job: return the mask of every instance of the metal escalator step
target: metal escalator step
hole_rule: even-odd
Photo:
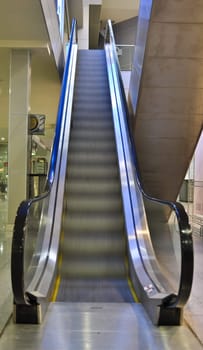
[[[108,80],[103,80],[99,82],[96,83],[98,84],[92,84],[92,82],[88,80],[87,81],[79,77],[77,78],[76,76],[74,92],[75,97],[78,93],[80,94],[89,95],[91,92],[93,95],[100,94],[104,91],[109,94],[109,89]]]
[[[119,183],[113,179],[109,179],[109,181],[103,181],[101,178],[98,182],[97,178],[96,180],[92,179],[86,180],[88,179],[79,179],[69,178],[65,186],[65,190],[67,191],[70,196],[71,193],[75,194],[88,195],[92,194],[99,195],[108,195],[109,197],[114,195],[118,195],[120,192],[120,183]]]
[[[90,236],[90,235],[79,234],[79,238],[77,234],[72,234],[68,233],[68,240],[64,239],[63,243],[61,245],[61,250],[62,254],[71,257],[71,256],[78,257],[92,256],[93,257],[97,256],[97,257],[101,256],[105,257],[114,256],[121,256],[121,260],[123,257],[123,252],[125,251],[125,247],[124,240],[115,234],[105,240],[101,234],[101,236],[97,235],[95,238],[95,234]]]
[[[104,143],[106,141],[104,140],[113,139],[114,139],[114,131],[111,129],[106,130],[105,133],[101,128],[101,130],[79,129],[75,129],[73,128],[71,132],[71,139],[90,140],[94,139],[99,140],[103,140]]]
[[[64,200],[63,230],[64,234],[61,243],[62,262],[61,269],[62,276],[66,278],[122,278],[126,275],[124,259],[125,252],[124,227],[124,220],[122,212],[122,206],[120,184],[117,162],[117,157],[112,116],[112,111],[106,67],[106,62],[104,50],[79,50],[77,63],[71,129],[68,157],[67,177]]]
[[[106,70],[99,70],[97,66],[93,66],[88,69],[87,65],[85,68],[79,65],[78,64],[77,69],[78,69],[76,75],[77,76],[84,79],[84,78],[88,78],[88,80],[96,81],[101,79],[102,80],[106,79]]]
[[[96,234],[102,232],[108,231],[109,232],[123,232],[124,226],[124,221],[122,216],[114,215],[108,215],[110,216],[105,215],[101,216],[102,215],[91,215],[93,214],[87,215],[88,214],[83,215],[82,213],[79,213],[75,214],[67,215],[64,219],[64,232],[72,231],[73,230],[81,232],[91,232]]]
[[[110,302],[115,303],[115,302],[120,303],[126,302],[130,303],[134,303],[134,300],[130,292],[126,278],[124,277],[119,279],[111,278],[89,278],[79,279],[71,278],[67,278],[61,281],[60,286],[60,290],[59,294],[57,298],[58,301],[81,302],[102,303]]]
[[[113,177],[118,176],[118,168],[114,166],[116,165],[114,164],[109,164],[108,167],[103,167],[100,163],[96,168],[94,164],[90,165],[84,164],[82,164],[79,166],[76,164],[69,162],[68,171],[68,173],[69,179],[74,178],[80,180],[99,180],[103,179],[103,180],[115,178]]]
[[[78,55],[77,64],[80,65],[84,70],[84,65],[90,68],[93,66],[98,65],[102,67],[103,70],[105,66],[105,55],[103,54],[96,55],[98,54],[92,52],[91,54],[86,56],[82,54],[82,56],[80,51],[78,51]]]
[[[75,195],[71,194],[71,200],[67,199],[65,199],[66,211],[69,212],[74,211],[78,211],[81,213],[85,213],[90,212],[95,214],[96,213],[106,213],[104,212],[111,213],[116,213],[122,210],[122,203],[121,198],[119,194],[116,196],[110,196],[107,201],[105,194],[104,196],[98,196],[100,197],[93,195],[94,196],[89,195],[87,198],[87,196]]]
[[[104,70],[105,62],[105,54],[97,55],[95,53],[91,53],[91,55],[87,55],[85,58],[85,55],[81,55],[81,53],[82,52],[78,51],[78,55],[77,64],[80,65],[84,70],[84,65],[85,67],[88,66],[91,68],[91,67],[97,65],[101,65]]]
[[[121,278],[126,275],[125,267],[123,263],[119,257],[118,259],[111,257],[109,259],[105,257],[105,259],[102,257],[100,260],[96,255],[94,258],[90,257],[80,258],[80,259],[72,257],[62,257],[63,261],[61,268],[61,275],[65,278],[99,278],[104,277],[109,278],[111,277],[116,278],[120,277]]]
[[[80,151],[86,152],[90,152],[94,153],[99,152],[110,152],[114,153],[115,151],[115,144],[113,140],[109,140],[106,142],[104,143],[101,139],[100,142],[99,142],[95,140],[89,140],[85,142],[86,141],[78,140],[71,140],[69,147],[69,152],[82,152]]]
[[[87,103],[88,105],[90,102],[90,98],[91,100],[91,108],[93,105],[97,105],[97,108],[100,104],[103,108],[104,103],[106,105],[108,104],[110,108],[111,106],[111,102],[109,94],[102,94],[98,95],[97,93],[97,96],[89,94],[90,95],[75,96],[74,99],[73,106],[81,104],[83,104],[83,105]]]
[[[78,76],[80,77],[76,77],[75,81],[74,94],[75,97],[78,92],[80,96],[82,91],[83,93],[85,89],[86,91],[87,89],[86,94],[87,96],[92,90],[93,92],[94,93],[98,92],[98,95],[101,95],[103,91],[105,95],[109,95],[110,93],[109,94],[108,80],[102,79],[102,77],[98,78],[99,77],[91,77],[93,78],[82,76]]]
[[[84,150],[80,152],[70,152],[69,157],[68,155],[68,160],[72,162],[73,163],[87,163],[85,164],[94,163],[96,167],[97,164],[102,164],[108,166],[109,162],[110,163],[116,164],[117,160],[117,157],[115,152],[88,152],[85,150]]]
[[[84,129],[85,128],[94,129],[98,128],[99,129],[113,129],[113,122],[111,118],[105,118],[103,117],[99,118],[98,116],[94,118],[86,116],[88,117],[86,118],[80,118],[80,117],[75,115],[73,119],[72,117],[72,128],[80,128]]]
[[[72,115],[74,119],[74,116],[84,118],[90,118],[90,117],[94,119],[101,118],[103,117],[104,119],[107,118],[112,119],[112,112],[109,106],[105,106],[105,105],[97,107],[96,105],[90,106],[79,104],[81,105],[77,104],[78,105],[74,105],[73,108]]]
[[[104,110],[106,111],[100,110],[96,110],[95,112],[95,109],[90,110],[90,109],[79,107],[81,108],[75,107],[73,111],[73,117],[84,119],[88,118],[90,121],[91,117],[93,119],[103,119],[101,118],[108,119],[112,119],[112,111],[108,109]]]

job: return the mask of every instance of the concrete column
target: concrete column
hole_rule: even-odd
[[[200,132],[202,128],[203,118],[203,47],[202,42],[203,20],[203,1],[195,0],[186,0],[182,1],[176,0],[140,0],[140,8],[138,20],[136,44],[130,86],[129,103],[132,112],[131,121],[142,180],[143,187],[147,193],[154,197],[170,200],[176,200],[189,164],[192,158]]]
[[[30,53],[26,50],[12,50],[11,53],[10,67],[9,112],[9,124],[8,147],[8,223],[12,224],[14,222],[17,208],[22,200],[26,199],[27,187],[27,153],[28,131],[28,115],[29,105],[30,83]]]
[[[203,216],[203,166],[202,162],[203,148],[203,131],[202,133],[196,149],[195,156],[195,175],[194,198],[194,215],[199,216]]]
[[[78,41],[79,49],[88,49],[89,47],[89,0],[83,0],[83,26],[82,28],[78,30]]]

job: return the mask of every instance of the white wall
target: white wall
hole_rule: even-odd
[[[56,120],[61,84],[59,78],[54,60],[49,57],[47,53],[43,53],[37,52],[32,54],[31,63],[31,87],[30,108],[30,112],[36,114],[34,113],[45,114],[46,116],[46,124],[55,124]]]

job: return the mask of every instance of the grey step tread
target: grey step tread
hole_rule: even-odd
[[[63,231],[63,236],[60,243],[60,248],[62,249],[66,249],[68,244],[69,240],[75,240],[84,242],[84,240],[86,240],[91,244],[99,244],[97,243],[103,241],[102,243],[106,248],[109,252],[110,246],[112,249],[111,243],[119,241],[121,244],[121,241],[124,249],[124,253],[126,248],[125,243],[125,241],[124,232],[116,231],[103,231],[97,232],[95,235],[95,232],[87,232],[74,230],[70,231],[71,230],[67,231]]]
[[[113,123],[112,114],[110,110],[108,113],[109,114],[101,115],[102,114],[97,115],[97,114],[93,116],[94,115],[88,115],[84,118],[82,118],[74,112],[71,122],[73,124],[71,124],[73,127],[76,122],[77,127],[82,127],[89,124],[94,128],[95,127],[108,127],[113,129]],[[79,125],[77,124],[80,123]]]
[[[112,180],[106,181],[102,181],[102,178],[100,181],[92,179],[89,179],[89,181],[86,179],[80,178],[82,179],[69,178],[65,186],[65,190],[68,191],[69,195],[72,193],[76,193],[85,195],[92,194],[90,193],[97,195],[101,194],[102,195],[107,194],[109,197],[114,195],[115,194],[119,195],[120,191],[120,183],[117,181]]]
[[[84,64],[78,62],[76,68],[76,77],[83,77],[81,78],[88,76],[91,78],[95,76],[95,77],[99,77],[99,79],[103,78],[105,80],[107,79],[106,70],[103,66],[102,68],[102,62],[101,62],[97,64],[87,64],[84,68]],[[104,66],[104,63],[103,64]]]
[[[108,167],[104,167],[100,164],[96,167],[92,164],[93,165],[82,164],[79,166],[76,164],[69,162],[68,167],[68,174],[69,178],[92,180],[109,179],[107,180],[114,178],[114,176],[118,176],[118,168],[114,165],[116,164],[109,164]]]
[[[83,215],[80,213],[68,215],[64,218],[63,222],[64,228],[64,232],[66,232],[74,230],[85,233],[90,232],[95,233],[95,235],[100,232],[106,232],[104,231],[115,232],[123,232],[124,226],[124,221],[122,216],[112,215],[107,217],[105,214],[103,217],[100,215]]]
[[[89,94],[91,92],[94,94],[99,93],[97,92],[101,93],[101,91],[106,91],[105,93],[109,92],[109,87],[108,80],[103,80],[99,82],[98,83],[98,80],[96,84],[92,84],[92,81],[86,80],[82,79],[84,78],[76,77],[75,82],[74,94],[75,93],[81,92],[85,94]]]
[[[95,58],[91,59],[86,59],[78,57],[77,62],[77,66],[81,66],[82,69],[84,69],[84,62],[85,64],[85,70],[86,68],[90,69],[93,68],[94,70],[94,67],[98,67],[104,70],[105,68],[105,60],[102,56],[102,58],[98,58],[98,56],[95,60]]]
[[[71,131],[71,139],[76,138],[81,139],[85,139],[89,140],[94,139],[100,139],[105,141],[106,140],[110,139],[114,139],[114,130],[112,129],[105,130],[105,132],[101,129],[92,130],[88,129],[77,129],[73,128]]]
[[[126,273],[125,267],[123,263],[120,259],[113,258],[107,259],[108,258],[102,259],[98,259],[98,257],[92,258],[87,259],[87,257],[79,259],[75,259],[71,257],[62,257],[61,275],[64,277],[75,278],[79,278],[79,277],[83,278],[114,277],[114,278],[119,277],[125,277]]]
[[[94,105],[88,104],[84,104],[77,102],[78,103],[73,103],[73,112],[74,110],[78,111],[82,110],[83,111],[85,110],[89,112],[93,111],[95,112],[99,111],[104,112],[109,112],[111,111],[110,106],[110,104],[101,104],[97,105],[93,104]],[[112,111],[111,114],[112,116]]]
[[[91,50],[92,51],[83,52],[82,50],[78,50],[77,62],[78,61],[79,63],[81,59],[84,63],[91,62],[91,61],[95,63],[96,62],[104,62],[105,58],[105,54],[104,50],[98,51],[98,52]]]
[[[79,95],[83,94],[83,93],[86,88],[86,95],[87,95],[92,92],[98,93],[98,95],[101,95],[102,93],[103,92],[105,96],[109,95],[110,94],[109,89],[108,81],[103,80],[102,77],[90,76],[81,76],[80,74],[80,77],[76,77],[75,82],[74,95],[75,97],[77,92]]]
[[[62,253],[67,255],[71,258],[71,255],[78,256],[84,256],[82,257],[88,256],[97,257],[101,256],[105,257],[112,256],[121,256],[121,259],[123,259],[123,253],[125,249],[124,241],[122,239],[118,239],[115,235],[107,240],[105,240],[100,236],[95,238],[84,236],[78,238],[74,236],[76,235],[72,235],[64,240],[61,244],[61,249]]]
[[[98,101],[92,101],[91,105],[88,105],[88,100],[87,103],[84,101],[77,101],[77,103],[74,103],[73,106],[73,119],[74,117],[75,112],[78,114],[82,111],[81,115],[82,114],[83,116],[84,112],[89,113],[93,113],[95,114],[95,118],[97,117],[97,113],[99,112],[104,114],[108,114],[110,120],[111,117],[112,119],[112,110],[110,102],[108,103],[105,102],[105,101],[101,103],[98,103]]]
[[[61,273],[68,278],[103,278],[116,277],[121,278],[126,275],[124,259],[125,250],[124,229],[124,220],[122,210],[121,192],[120,188],[114,130],[112,116],[112,109],[109,91],[107,73],[105,64],[106,60],[104,50],[79,51],[77,64],[72,117],[72,126],[69,146],[67,176],[65,189],[64,204],[63,227],[64,237],[61,243],[62,262]]]
[[[69,211],[76,211],[83,212],[88,213],[86,212],[98,213],[105,212],[110,213],[118,212],[123,209],[122,208],[122,203],[121,199],[118,194],[118,196],[111,197],[106,200],[106,196],[98,196],[100,197],[93,195],[95,196],[83,196],[79,195],[71,196],[71,200],[67,199],[66,206],[66,210]]]
[[[92,117],[96,119],[97,118],[107,118],[112,119],[112,110],[111,108],[110,110],[108,105],[107,108],[102,108],[104,109],[98,108],[100,109],[95,110],[95,105],[94,108],[88,108],[87,106],[81,107],[83,106],[74,105],[73,112],[73,119],[75,115],[82,116],[84,116],[88,118]]]
[[[98,151],[96,154],[95,152],[95,156],[92,154],[89,155],[85,153],[86,154],[76,153],[78,152],[73,152],[69,154],[68,163],[69,161],[68,165],[69,167],[73,165],[73,164],[78,166],[79,167],[83,165],[83,164],[87,166],[96,166],[94,167],[100,166],[107,167],[110,165],[114,164],[115,167],[117,164],[117,158],[116,154],[114,155],[110,154],[109,158],[105,157],[103,159],[103,153],[100,152],[101,156],[100,158]]]
[[[86,142],[81,140],[75,139],[77,140],[71,140],[69,147],[69,152],[78,152],[82,151],[85,152],[89,152],[91,151],[92,153],[101,152],[109,152],[111,153],[116,152],[115,145],[116,144],[112,141],[114,140],[108,140],[108,141],[104,143],[103,141],[99,142],[89,140]]]
[[[83,96],[83,98],[89,97],[96,98],[103,94],[103,97],[106,99],[110,100],[110,96],[108,88],[108,83],[104,84],[92,84],[91,82],[87,81],[81,81],[81,83],[79,82],[75,83],[74,97],[79,98],[79,96]]]
[[[92,75],[90,80],[90,76],[82,74],[79,72],[77,73],[76,71],[75,82],[74,91],[76,91],[77,85],[88,85],[90,89],[97,88],[105,87],[108,89],[105,91],[104,89],[104,94],[107,91],[109,91],[109,85],[107,76],[106,72],[102,72],[102,73],[97,81],[96,80],[94,76]],[[76,69],[77,71],[77,68]]]
[[[95,96],[97,95],[93,95],[89,94],[89,95],[78,95],[74,97],[74,101],[73,104],[84,103],[89,103],[89,102],[91,98],[91,105],[97,104],[98,106],[99,104],[103,106],[103,104],[107,105],[108,104],[110,108],[111,106],[111,102],[109,94],[102,94]]]
[[[81,164],[83,162],[90,164],[88,163],[94,163],[95,165],[99,163],[105,164],[108,166],[109,163],[116,163],[117,159],[117,157],[116,152],[92,152],[91,150],[89,151],[83,150],[80,152],[70,152],[68,156],[68,160],[72,162],[79,163]]]
[[[124,275],[124,278],[117,278],[119,279],[111,278],[104,278],[100,279],[96,278],[91,279],[91,278],[80,279],[70,278],[62,279],[60,284],[59,293],[57,297],[57,301],[67,301],[74,303],[79,303],[81,308],[81,302],[87,302],[91,303],[91,309],[98,309],[98,305],[94,303],[108,303],[110,302],[115,304],[115,302],[120,303],[125,302],[125,305],[129,305],[126,303],[134,303],[134,300],[131,294],[128,284],[127,278]],[[78,312],[78,308],[75,306],[75,311]],[[104,307],[102,305],[99,309]],[[72,314],[74,315],[74,309]],[[105,307],[108,309],[108,306]],[[115,340],[112,341],[115,343]],[[129,321],[131,321],[131,317]],[[107,348],[110,349],[110,347]]]
[[[102,82],[102,84],[98,85],[99,84],[93,85],[92,84],[92,83],[88,81],[82,81],[81,84],[78,81],[75,85],[74,94],[75,97],[80,97],[82,96],[83,98],[87,96],[88,97],[92,96],[90,97],[96,98],[101,95],[107,97],[107,95],[110,99],[110,93],[108,87],[108,82]],[[80,96],[77,95],[79,94]],[[88,85],[88,89],[87,87]]]

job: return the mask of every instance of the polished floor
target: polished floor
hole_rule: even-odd
[[[10,277],[10,253],[12,230],[6,223],[7,213],[7,202],[4,197],[0,197],[0,276],[1,280],[0,289],[1,296],[0,303],[0,329],[1,333],[0,344],[0,350],[36,349],[41,350],[63,349],[78,350],[92,349],[97,350],[113,350],[168,349],[203,349],[203,272],[202,264],[203,250],[203,238],[198,235],[194,235],[195,264],[194,282],[190,299],[185,309],[184,317],[184,324],[179,327],[154,327],[140,304],[130,303],[59,303],[51,303],[42,325],[15,325],[10,317],[12,310],[12,299]]]
[[[0,296],[1,294],[0,303],[0,334],[4,327],[6,322],[10,316],[12,311],[12,294],[11,290],[10,267],[10,256],[11,246],[12,228],[7,223],[7,200],[4,194],[0,194],[0,282]]]
[[[198,350],[203,348],[187,326],[175,327],[154,327],[144,311],[141,305],[137,304],[121,303],[78,303],[53,303],[50,307],[42,325],[14,325],[11,321],[6,330],[0,342],[0,350],[10,349],[9,350],[17,349],[24,350],[61,350],[65,349],[74,350],[137,350],[154,350],[170,349],[187,350],[191,349]]]

